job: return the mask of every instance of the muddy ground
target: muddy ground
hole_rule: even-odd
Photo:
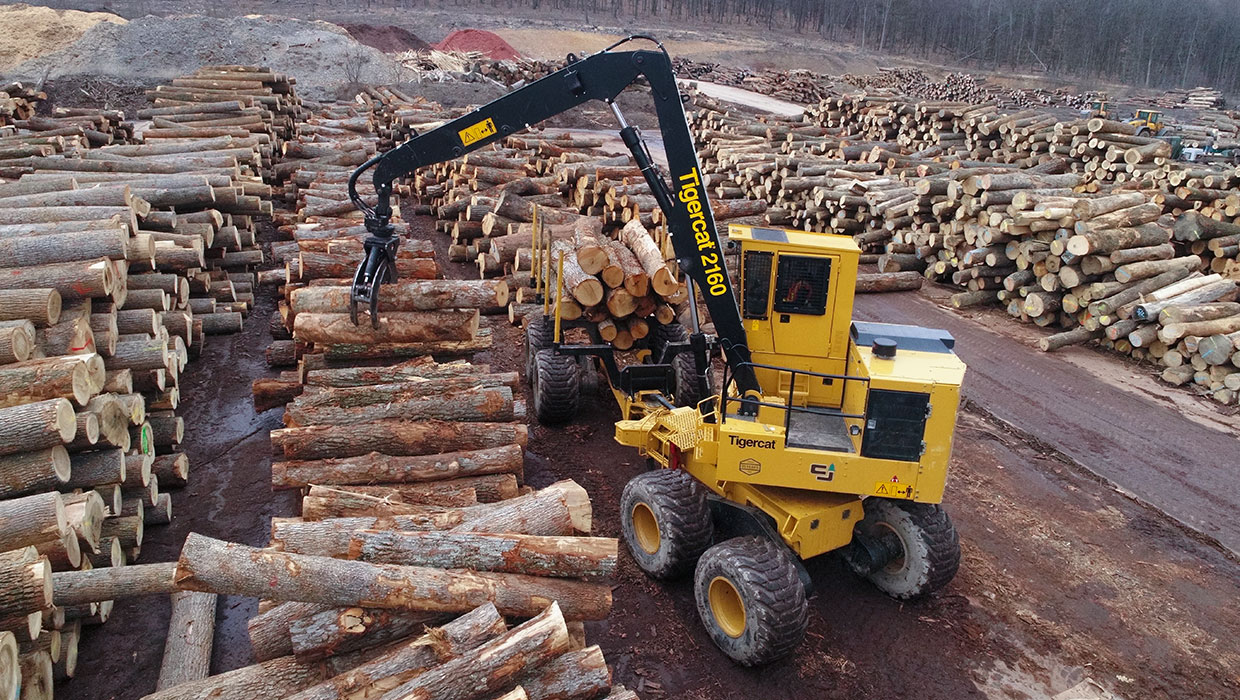
[[[589,640],[602,646],[617,681],[639,690],[642,698],[893,698],[1047,698],[1089,677],[1126,698],[1235,698],[1240,692],[1240,569],[1223,547],[1194,534],[1174,519],[1110,486],[1096,471],[1132,469],[1132,449],[1097,433],[1065,433],[1059,441],[1037,437],[1051,408],[1042,404],[1020,430],[1003,421],[1002,387],[1021,378],[1009,394],[1057,385],[1039,364],[1032,377],[1020,376],[1022,362],[1042,361],[1029,346],[997,333],[978,314],[951,314],[917,294],[863,298],[857,316],[949,326],[961,341],[960,352],[971,365],[945,502],[962,536],[963,560],[959,576],[943,592],[923,602],[901,603],[882,596],[829,555],[809,563],[816,583],[808,638],[795,657],[759,670],[737,668],[715,649],[699,625],[689,582],[652,583],[623,554],[611,618],[588,626]],[[248,398],[251,379],[269,374],[262,352],[270,340],[266,319],[274,308],[274,289],[263,289],[242,334],[210,338],[203,358],[188,367],[181,390],[192,476],[188,489],[174,493],[174,524],[149,530],[141,561],[171,560],[190,531],[255,545],[266,543],[270,517],[296,513],[296,494],[270,491],[269,430],[280,426],[280,408],[255,415]],[[616,409],[601,396],[587,401],[579,419],[565,429],[531,428],[526,480],[539,487],[565,477],[578,480],[592,493],[598,534],[618,536],[618,500],[625,481],[644,469],[644,462],[610,438]],[[84,635],[77,678],[58,687],[58,695],[69,700],[138,698],[154,689],[168,617],[167,599],[158,597],[119,603],[110,622]],[[213,672],[252,663],[244,622],[256,611],[255,600],[227,597],[220,603]],[[494,316],[495,347],[474,359],[501,369],[520,368],[520,332]],[[1202,465],[1203,454],[1189,451],[1178,466],[1182,470],[1217,468],[1223,456]],[[1067,451],[1085,441],[1098,456],[1086,469]],[[977,348],[985,339],[1012,365],[1006,373]],[[1155,405],[1154,422],[1183,420],[1171,406]],[[474,267],[448,264],[448,276],[471,277]],[[418,236],[430,236],[429,218],[414,222]],[[1234,449],[1234,435],[1194,423],[1225,438]],[[1193,494],[1174,495],[1192,506]]]

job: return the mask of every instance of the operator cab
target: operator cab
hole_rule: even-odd
[[[832,483],[816,483],[818,489],[874,494],[873,483],[846,485],[843,459],[868,459],[886,465],[896,483],[917,483],[917,470],[945,472],[952,425],[940,419],[954,417],[964,365],[953,352],[954,340],[946,331],[903,325],[852,321],[860,249],[850,237],[799,231],[731,225],[728,238],[739,247],[741,310],[752,359],[763,397],[756,417],[741,415],[739,398],[728,396],[722,417],[719,466],[728,479],[775,486],[806,487],[801,469],[729,470],[725,465],[743,456],[731,447],[773,438],[793,461],[802,456],[809,473],[821,464]],[[823,464],[822,453],[837,453],[839,457]]]
[[[822,374],[840,375],[845,372],[848,356],[850,326],[860,250],[850,237],[777,229],[732,225],[728,237],[740,246],[742,315],[750,351],[755,365],[771,365]],[[801,375],[795,380],[794,405],[840,406],[844,382]],[[787,395],[791,374],[758,366],[758,378],[766,395]]]

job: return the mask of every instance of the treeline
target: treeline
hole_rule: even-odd
[[[1204,0],[1174,4],[1152,0],[455,0],[456,5],[499,8],[523,7],[546,12],[546,16],[575,14],[594,21],[631,20],[656,24],[655,18],[751,26],[799,32],[872,50],[984,68],[1043,72],[1059,77],[1095,78],[1148,87],[1189,87],[1207,84],[1231,92],[1240,91],[1240,25],[1236,0]]]

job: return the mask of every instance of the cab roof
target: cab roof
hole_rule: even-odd
[[[860,254],[860,249],[850,236],[825,233],[817,233],[770,227],[730,224],[728,234],[730,239],[739,241],[746,240],[772,243],[789,244],[783,247],[790,250],[795,249],[827,253]]]

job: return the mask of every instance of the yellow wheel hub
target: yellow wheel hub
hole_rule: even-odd
[[[648,554],[654,555],[660,548],[661,534],[657,520],[651,508],[645,503],[639,502],[633,506],[631,516],[635,537],[639,546]]]
[[[739,592],[731,581],[723,577],[716,577],[709,583],[708,598],[713,617],[720,627],[729,637],[738,638],[744,633],[746,625],[746,612],[744,603]]]

